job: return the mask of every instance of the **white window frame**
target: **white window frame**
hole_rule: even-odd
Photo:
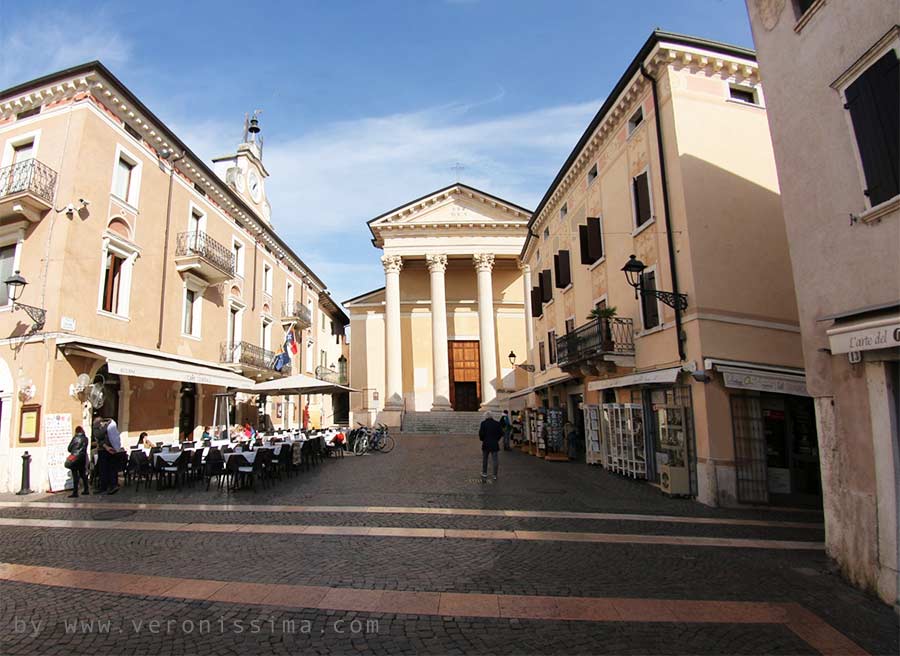
[[[893,49],[900,60],[900,29],[895,26],[834,82],[830,86],[838,92],[842,105],[847,102],[845,93],[848,87],[867,71],[879,59],[889,50]],[[863,200],[866,209],[858,218],[864,222],[875,220],[876,216],[870,211],[879,206],[873,206],[870,199],[864,192],[868,185],[866,179],[858,144],[858,140],[849,111],[844,110],[844,117],[849,132],[851,144],[855,159],[859,181],[859,193]],[[890,206],[897,201],[898,195],[880,204],[884,206]],[[806,13],[811,13],[814,6]],[[876,210],[877,215],[881,213]]]
[[[726,100],[730,102],[745,106],[763,108],[762,88],[760,84],[750,85],[745,83],[729,82],[727,86],[727,95]],[[753,94],[754,100],[752,103],[735,98],[731,94],[731,90],[745,91]]]
[[[133,244],[110,232],[106,232],[103,236],[100,263],[100,278],[98,288],[97,313],[103,316],[128,321],[130,316],[130,297],[134,263],[140,255],[140,250]],[[114,313],[103,310],[103,297],[107,256],[110,252],[124,259],[120,273],[121,277],[119,289],[118,311]]]
[[[272,341],[272,326],[273,322],[269,319],[264,317],[261,320],[260,346],[265,350],[271,351]]]
[[[141,185],[142,167],[142,160],[120,144],[117,144],[113,164],[110,192],[111,196],[135,209],[139,208],[139,201]],[[128,198],[120,198],[115,192],[120,159],[123,159],[134,167],[132,171],[128,192]]]
[[[20,221],[0,228],[0,247],[5,247],[15,245],[13,264],[13,272],[20,270],[21,264],[21,256],[25,238],[26,226],[26,222]],[[7,311],[11,310],[13,299],[9,298],[7,303],[0,306],[0,311]]]
[[[263,293],[271,297],[274,274],[274,269],[273,265],[263,260],[262,282],[263,288]]]
[[[313,372],[314,368],[312,366],[313,355],[314,351],[314,342],[312,339],[308,339],[306,345],[306,349],[305,366],[307,372]]]
[[[206,288],[206,284],[198,278],[189,274],[184,274],[183,288],[182,293],[182,309],[181,332],[182,337],[191,339],[200,340],[202,335],[202,299]],[[195,297],[192,309],[192,317],[191,333],[184,332],[185,323],[186,295],[189,290],[195,293]]]
[[[232,298],[229,303],[226,330],[228,341],[235,348],[243,339],[243,317],[246,306],[244,303]],[[234,333],[232,335],[231,322],[231,314],[232,310],[237,310],[237,314]]]
[[[592,310],[596,308],[599,303],[605,300],[608,308],[609,305],[608,293],[605,293],[600,296],[595,298],[592,304]]]
[[[599,177],[599,165],[596,161],[588,170],[586,175],[587,185],[589,187],[593,185]],[[593,171],[593,176],[591,175]]]
[[[286,280],[285,287],[285,296],[284,300],[286,307],[292,310],[293,308],[295,296],[294,291],[294,283],[290,280]]]
[[[632,227],[633,225],[632,237],[636,236],[655,223],[656,220],[654,199],[651,170],[649,164],[629,178],[629,194],[631,202],[632,218]],[[641,226],[637,226],[637,206],[634,185],[634,181],[643,173],[647,173],[647,180],[649,203],[651,214],[649,219]]]
[[[26,144],[32,142],[32,157],[37,159],[41,130],[36,130],[23,133],[8,138],[5,143],[0,167],[6,167],[12,164],[15,148]]]
[[[189,202],[188,225],[188,231],[191,232],[193,225],[193,218],[196,213],[200,217],[198,232],[205,233],[207,232],[207,213],[203,208],[192,201]]]
[[[664,325],[663,314],[660,299],[656,297],[657,312],[659,320],[657,325],[652,327],[647,327],[645,323],[645,318],[643,312],[643,304],[641,295],[639,293],[638,306],[638,312],[640,316],[642,333],[645,333],[662,329]],[[659,289],[658,265],[654,265],[646,267],[642,274],[653,273],[655,274],[656,289]]]
[[[245,259],[246,247],[243,241],[232,235],[232,252],[234,255],[234,248],[236,244],[239,248],[238,256],[235,259],[235,275],[243,280],[245,270],[244,263]]]
[[[645,123],[646,119],[643,112],[643,105],[639,104],[638,108],[632,113],[628,120],[627,127],[627,133],[629,138],[630,136]],[[640,114],[640,119],[636,124],[634,120]]]

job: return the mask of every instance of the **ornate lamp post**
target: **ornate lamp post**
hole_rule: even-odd
[[[645,294],[651,295],[663,303],[671,307],[676,308],[682,311],[686,309],[688,304],[687,295],[682,293],[676,294],[672,292],[663,291],[655,289],[644,289],[643,282],[643,273],[647,266],[633,254],[631,254],[627,263],[621,269],[625,274],[628,282],[635,290],[635,298]]]

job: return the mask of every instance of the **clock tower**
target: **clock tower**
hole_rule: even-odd
[[[271,209],[265,193],[265,179],[269,175],[262,162],[263,150],[263,138],[260,133],[259,118],[261,110],[257,110],[251,115],[245,116],[243,140],[238,146],[235,154],[213,159],[214,172],[240,195],[266,222],[271,224]]]

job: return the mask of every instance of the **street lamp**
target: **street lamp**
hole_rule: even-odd
[[[518,367],[528,372],[534,372],[535,369],[533,365],[516,365],[515,360],[516,362],[517,357],[514,351],[511,350],[508,356],[509,362],[514,368]]]
[[[16,270],[13,275],[3,281],[7,286],[12,304],[12,310],[21,309],[25,311],[33,322],[31,333],[37,332],[43,328],[45,323],[46,313],[44,309],[20,303],[18,301],[21,297],[28,282],[21,274],[19,270]]]
[[[628,284],[635,289],[635,296],[636,300],[640,295],[648,294],[651,295],[663,303],[669,306],[684,311],[687,307],[687,295],[682,293],[676,294],[673,292],[668,292],[655,289],[644,289],[643,282],[643,273],[647,266],[633,254],[632,254],[621,270],[625,273]]]

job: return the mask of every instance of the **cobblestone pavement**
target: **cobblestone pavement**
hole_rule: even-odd
[[[582,465],[547,463],[517,452],[501,454],[500,480],[482,485],[478,444],[473,438],[402,437],[392,454],[330,459],[318,467],[259,491],[123,489],[118,495],[81,497],[77,506],[63,495],[34,496],[21,508],[22,497],[0,496],[0,518],[52,521],[52,526],[0,526],[0,571],[0,654],[333,653],[505,653],[758,654],[846,653],[856,646],[872,654],[898,654],[898,617],[890,608],[842,581],[822,551],[699,545],[692,538],[822,542],[821,514],[787,510],[711,509],[690,501],[666,498],[653,487]],[[402,615],[379,603],[360,606],[354,600],[368,590],[455,596],[469,604]],[[754,608],[802,607],[810,625],[731,615],[720,602],[748,603]],[[572,598],[580,604],[619,598],[617,613],[562,620],[557,606]],[[520,531],[620,535],[622,543],[516,539]],[[532,604],[522,617],[469,610],[488,597]],[[294,530],[303,525],[338,530],[344,526],[380,528],[379,536],[303,534]],[[410,529],[505,531],[488,537],[409,537]],[[654,610],[661,601],[690,609],[699,603],[705,614],[658,617]],[[241,593],[223,602],[193,592],[225,584],[238,585]],[[462,514],[449,509],[541,511],[548,515]],[[637,544],[627,536],[677,536],[677,544]],[[109,572],[93,586],[83,578],[85,570]],[[138,585],[115,582],[129,574],[145,576]],[[288,585],[281,597],[251,598]],[[322,590],[321,596],[303,603],[303,590]],[[316,604],[326,590],[342,602]],[[264,525],[273,527],[271,533],[239,532]],[[570,516],[571,511],[603,516]]]

